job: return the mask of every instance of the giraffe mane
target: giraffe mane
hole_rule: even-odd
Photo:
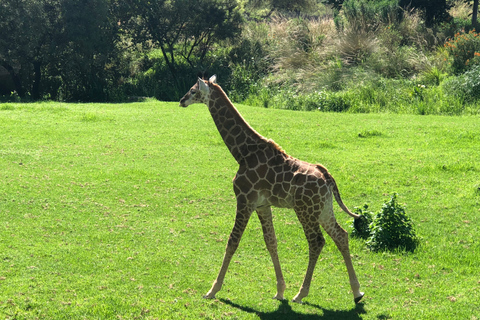
[[[216,92],[228,101],[234,111],[244,122],[247,127],[251,130],[258,135],[259,138],[273,148],[281,153],[286,155],[286,153],[281,146],[271,139],[266,138],[260,134],[253,128],[250,125],[243,117],[238,111],[226,94],[221,87],[221,86],[216,83],[212,82],[206,81],[209,85],[216,88]]]

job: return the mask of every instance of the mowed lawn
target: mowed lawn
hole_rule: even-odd
[[[401,115],[391,114],[348,114],[286,111],[237,106],[249,123],[261,134],[276,141],[292,156],[325,165],[336,179],[345,204],[352,209],[367,203],[374,212],[395,192],[415,224],[422,243],[414,254],[370,252],[362,240],[350,239],[350,248],[358,278],[366,294],[362,304],[354,305],[346,270],[339,252],[329,237],[317,265],[309,295],[303,305],[272,300],[276,290],[274,269],[264,244],[258,217],[252,217],[216,300],[202,300],[217,275],[235,216],[235,203],[231,181],[238,167],[222,141],[205,106],[195,105],[183,110],[175,103],[150,101],[130,104],[66,104],[60,103],[0,104],[0,319],[480,319],[480,313],[480,118]],[[292,210],[274,209],[274,222],[279,243],[279,254],[287,284],[285,295],[289,300],[297,293],[307,267],[308,249],[301,227]],[[345,229],[351,230],[351,219],[335,205],[337,219]]]

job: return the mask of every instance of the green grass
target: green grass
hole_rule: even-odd
[[[361,306],[354,305],[341,255],[329,237],[317,266],[310,292],[303,305],[272,300],[276,288],[273,267],[265,247],[258,218],[252,217],[216,301],[202,299],[218,272],[228,236],[233,225],[235,204],[231,182],[237,166],[218,134],[205,106],[195,105],[182,110],[177,103],[149,102],[127,104],[72,104],[48,103],[0,105],[0,266],[0,319],[377,319],[478,319],[480,315],[480,268],[478,264],[480,213],[479,117],[460,117],[369,114],[308,113],[237,106],[251,125],[263,135],[276,141],[290,154],[303,160],[325,164],[336,179],[344,201],[351,208],[368,203],[373,212],[395,191],[415,224],[422,243],[414,254],[370,252],[361,240],[351,239],[350,246],[359,280],[366,295]],[[274,208],[274,221],[279,242],[279,253],[287,284],[286,297],[291,300],[299,289],[307,264],[307,243],[293,211]],[[350,228],[351,219],[335,205],[337,219],[346,229]]]

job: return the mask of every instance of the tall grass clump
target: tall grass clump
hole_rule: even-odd
[[[472,68],[461,75],[456,77],[451,77],[443,83],[443,87],[448,94],[457,98],[466,103],[477,103],[480,99],[480,65],[477,64],[471,67]]]
[[[275,16],[268,25],[270,30],[269,35],[272,41],[272,45],[269,49],[269,55],[272,59],[273,73],[266,81],[273,86],[280,84],[285,84],[288,86],[293,83],[298,87],[306,91],[312,89],[312,80],[317,74],[322,73],[331,68],[334,63],[334,51],[332,45],[331,37],[335,30],[333,19],[328,17],[320,19],[312,19],[300,18],[292,19],[282,16]]]

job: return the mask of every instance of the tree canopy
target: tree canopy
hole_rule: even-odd
[[[322,2],[331,5],[334,9],[352,12],[359,8],[372,8],[373,16],[378,16],[376,9],[388,6],[411,8],[424,13],[426,25],[434,25],[448,18],[449,0],[313,0],[290,1],[282,0],[0,0],[0,95],[9,95],[12,90],[20,97],[33,100],[48,99],[71,101],[109,101],[122,99],[130,95],[153,95],[161,99],[175,99],[191,83],[183,75],[206,71],[214,65],[216,72],[224,72],[227,79],[230,74],[245,72],[252,66],[266,65],[266,61],[272,57],[258,57],[259,42],[268,44],[268,34],[257,40],[253,38],[236,41],[245,35],[246,23],[271,21],[273,11],[281,16],[295,19],[304,16],[314,19],[326,13],[318,11]],[[305,39],[306,44],[324,41],[320,39]],[[9,86],[2,80],[9,77]],[[472,20],[476,19],[475,11]],[[166,88],[172,88],[169,93]]]

